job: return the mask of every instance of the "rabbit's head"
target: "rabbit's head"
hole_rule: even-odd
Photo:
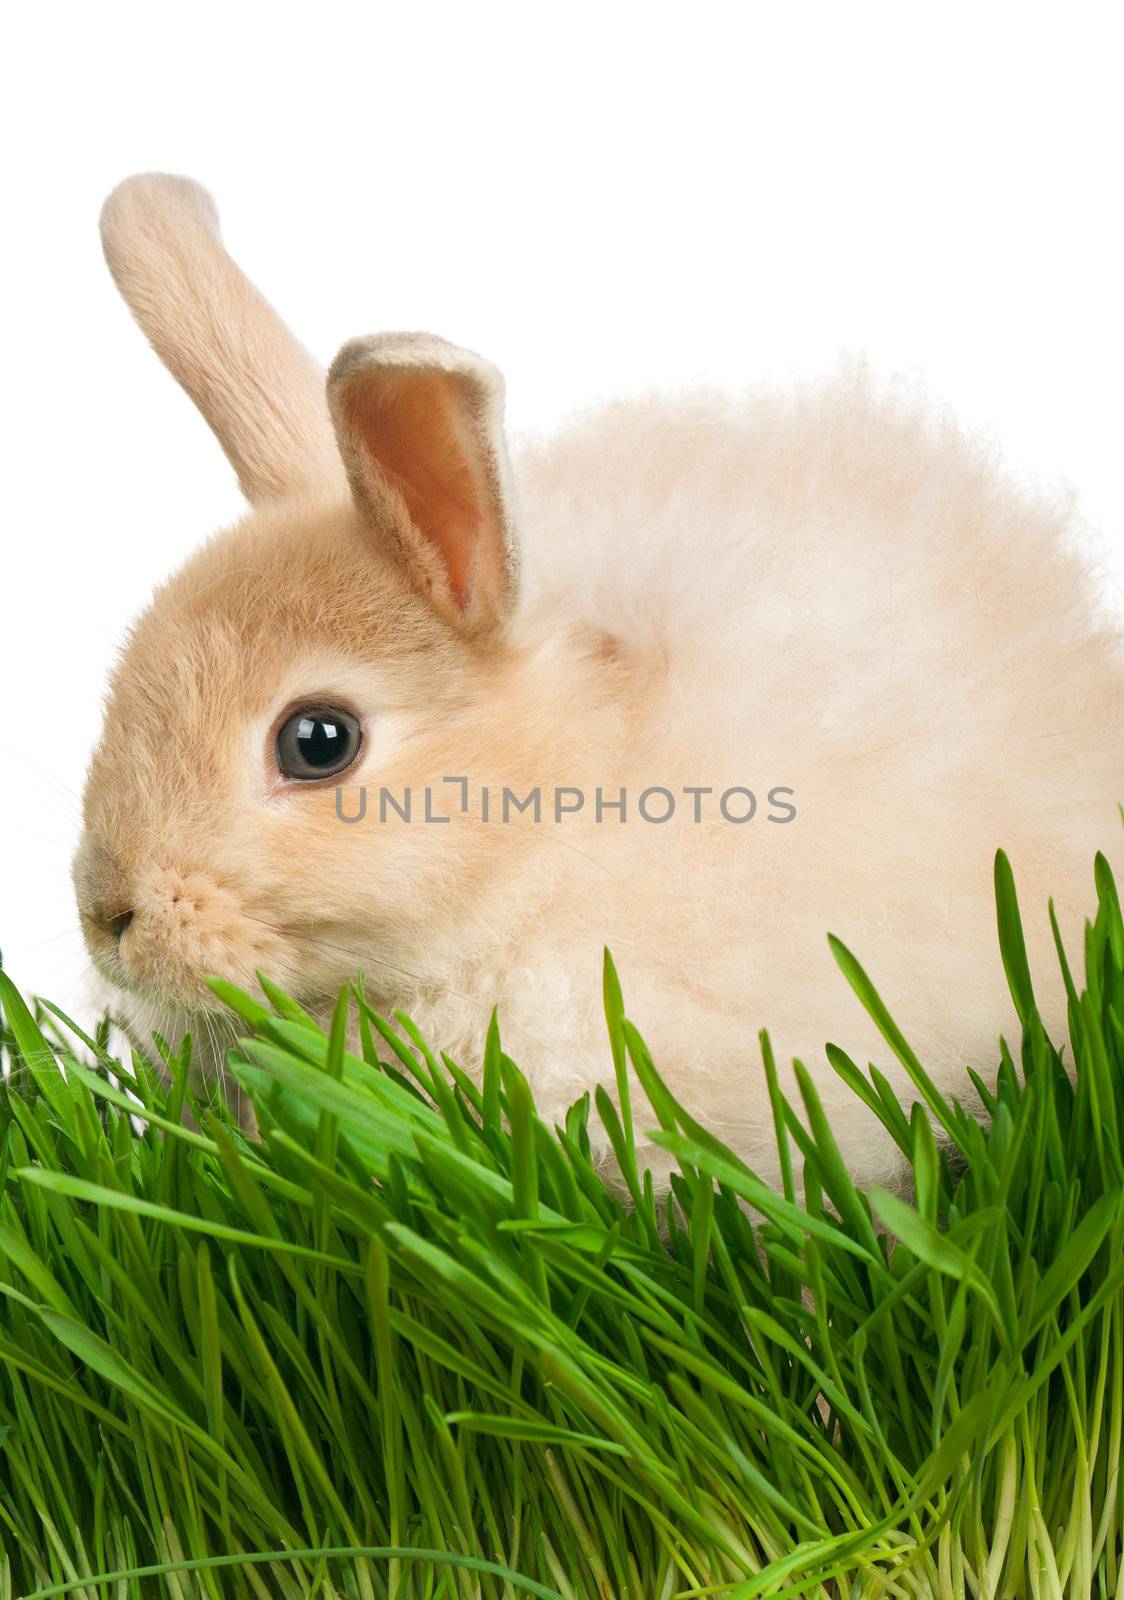
[[[581,737],[572,713],[589,650],[550,639],[528,647],[513,632],[519,560],[501,419],[502,380],[484,360],[427,335],[382,336],[350,342],[324,376],[222,249],[210,197],[187,180],[152,175],[128,180],[107,201],[102,222],[106,256],[118,286],[159,355],[200,407],[235,469],[252,511],[209,543],[162,588],[134,627],[114,676],[85,794],[85,830],[73,870],[85,936],[96,963],[114,983],[153,1003],[188,1009],[208,1005],[207,973],[247,982],[262,967],[310,1003],[325,999],[362,964],[370,981],[447,967],[450,945],[480,937],[504,914],[492,887],[512,879],[528,829],[488,827],[456,778],[522,792],[564,770]]]

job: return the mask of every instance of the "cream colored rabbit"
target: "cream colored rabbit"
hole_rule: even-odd
[[[382,335],[346,345],[327,380],[223,251],[210,198],[189,180],[146,175],[126,181],[106,202],[102,228],[109,267],[144,331],[214,429],[253,508],[161,588],[133,631],[115,675],[89,777],[75,880],[89,948],[137,1026],[215,1026],[204,973],[250,985],[262,967],[319,1013],[361,967],[376,1004],[407,1009],[435,1043],[475,1069],[492,1004],[548,1118],[612,1071],[600,1006],[601,947],[613,949],[631,1013],[678,1096],[768,1175],[776,1170],[756,1030],[768,1024],[780,1058],[800,1053],[816,1075],[847,1157],[862,1180],[893,1177],[893,1153],[823,1060],[828,1037],[900,1078],[828,955],[829,928],[855,949],[936,1078],[960,1092],[964,1062],[987,1072],[1013,1019],[995,940],[990,868],[997,844],[1012,856],[1051,1024],[1062,1022],[1044,906],[1051,891],[1071,940],[1090,906],[1093,850],[1117,848],[1121,645],[1069,540],[1069,509],[1018,493],[956,428],[852,375],[822,387],[732,400],[708,393],[610,404],[508,461],[501,425],[502,380],[485,361],[427,335]]]

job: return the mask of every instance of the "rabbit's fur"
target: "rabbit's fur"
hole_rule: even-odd
[[[200,980],[213,972],[249,985],[262,967],[321,1015],[360,967],[376,1005],[409,1011],[432,1041],[475,1070],[492,1005],[549,1121],[612,1071],[600,1003],[601,947],[613,949],[630,1009],[676,1095],[768,1176],[776,1164],[756,1031],[768,1025],[779,1060],[800,1054],[814,1075],[847,1160],[861,1180],[894,1178],[889,1143],[824,1061],[827,1038],[905,1082],[833,965],[824,934],[833,930],[859,955],[938,1084],[960,1094],[965,1063],[986,1073],[1013,1018],[996,944],[990,868],[997,843],[1010,852],[1025,909],[1031,958],[1050,1025],[1065,1018],[1045,909],[1050,892],[1072,949],[1090,901],[1093,851],[1117,851],[1121,646],[1072,539],[1069,506],[1019,493],[952,423],[850,371],[828,385],[733,400],[709,393],[610,404],[519,453],[509,483],[498,376],[483,361],[419,334],[348,345],[328,383],[222,251],[209,198],[185,179],[130,179],[108,200],[102,223],[109,265],[144,330],[214,427],[254,508],[162,587],[134,629],[116,672],[90,774],[75,880],[90,948],[138,1026],[218,1019]],[[286,707],[319,700],[353,706],[367,727],[362,762],[340,781],[345,816],[368,789],[364,822],[340,821],[335,785],[287,783],[273,765],[273,730]],[[480,787],[543,792],[543,819],[481,820]],[[649,785],[675,792],[676,816],[664,825],[640,820],[635,805]],[[721,817],[717,798],[733,785],[754,791],[758,813],[744,825]],[[415,821],[379,820],[378,789],[414,791]],[[555,787],[584,790],[584,811],[553,822]],[[415,820],[425,784],[444,823]],[[448,775],[469,778],[469,811],[462,815]],[[594,805],[627,789],[628,818]],[[696,823],[685,785],[711,788]],[[112,919],[134,913],[119,942]]]

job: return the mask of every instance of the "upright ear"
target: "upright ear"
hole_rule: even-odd
[[[215,206],[206,191],[187,178],[145,173],[125,180],[106,200],[100,220],[105,257],[117,286],[158,355],[198,406],[234,467],[245,495],[253,502],[276,500],[341,482],[338,456],[324,398],[322,371],[222,248]]]
[[[483,359],[427,334],[396,334],[353,341],[344,347],[331,368],[328,383],[329,405],[353,494],[373,533],[398,562],[415,588],[462,634],[475,637],[495,629],[514,606],[518,584],[518,552],[502,423],[503,385],[499,373]]]

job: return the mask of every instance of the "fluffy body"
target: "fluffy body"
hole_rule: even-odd
[[[847,1161],[862,1181],[894,1181],[895,1157],[878,1126],[837,1081],[822,1052],[828,1038],[905,1083],[835,968],[824,935],[831,929],[858,954],[937,1082],[959,1094],[966,1064],[986,1073],[1013,1015],[996,946],[990,867],[998,843],[1011,855],[1026,915],[1031,961],[1050,1024],[1064,1016],[1045,908],[1052,893],[1069,943],[1079,940],[1096,848],[1117,858],[1122,659],[1117,629],[1104,612],[1067,503],[1025,494],[948,420],[850,370],[828,384],[736,399],[700,394],[613,403],[516,452],[512,473],[482,472],[522,532],[523,587],[470,626],[450,626],[455,607],[434,604],[431,543],[423,583],[383,524],[401,527],[403,497],[376,505],[330,469],[322,437],[304,484],[268,495],[165,585],[134,629],[113,681],[102,742],[92,762],[76,881],[92,951],[137,1026],[200,1023],[207,972],[248,984],[262,967],[322,1015],[359,968],[377,1007],[406,1009],[433,1041],[475,1072],[492,1006],[548,1120],[613,1073],[599,1001],[602,946],[612,948],[632,1015],[676,1095],[769,1178],[777,1175],[757,1032],[768,1026],[779,1060],[800,1056],[816,1079]],[[334,786],[284,784],[271,767],[272,731],[285,706],[321,699],[355,706],[368,732],[360,763],[342,779],[345,816],[368,789],[365,820],[342,823]],[[380,820],[378,794],[429,786],[446,824]],[[481,820],[481,788],[543,791],[544,819]],[[680,795],[674,819],[659,826],[635,815],[636,797],[651,785]],[[716,798],[733,785],[754,790],[759,812],[742,825],[721,818]],[[549,800],[556,785],[584,790],[584,810],[554,823]],[[623,786],[632,811],[594,819],[594,791],[614,800]],[[770,823],[767,793],[791,789],[794,819]],[[680,790],[709,786],[700,823]],[[467,777],[471,804],[463,815],[448,775]],[[108,930],[114,905],[133,913],[123,938]]]

